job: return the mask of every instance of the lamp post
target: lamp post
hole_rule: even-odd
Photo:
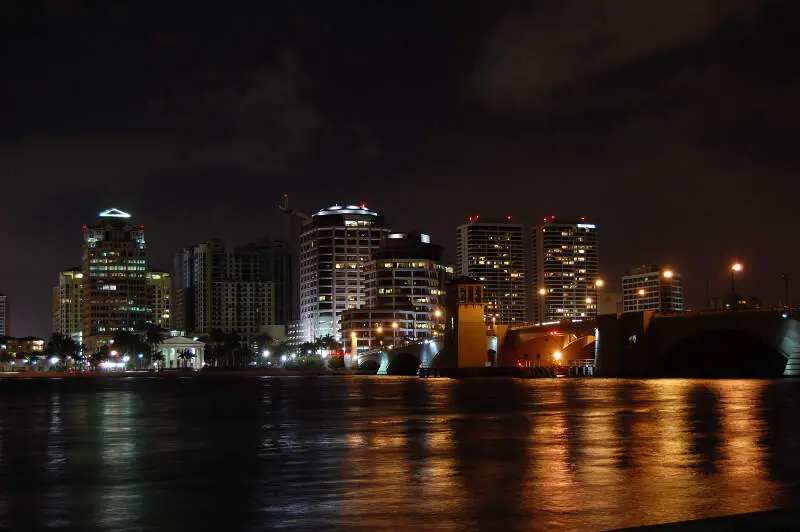
[[[644,288],[640,288],[637,292],[636,307],[636,311],[639,312],[640,310],[640,300],[645,296],[647,292]]]
[[[545,316],[545,312],[546,298],[547,292],[546,288],[541,288],[537,291],[540,297],[540,306],[539,321],[540,325],[544,322]]]
[[[743,271],[743,266],[740,262],[736,262],[731,265],[731,287],[732,307],[732,312],[736,312],[737,308],[737,302],[738,298],[735,293],[735,278],[736,274]]]
[[[434,312],[434,329],[433,336],[434,336],[438,335],[439,321],[442,315],[442,311],[440,309],[436,309]]]
[[[351,370],[354,366],[357,370],[358,365],[357,362],[357,340],[358,342],[357,334],[354,330],[351,335],[351,345],[350,368]]]
[[[396,347],[396,335],[397,329],[399,325],[398,322],[394,321],[395,322],[392,322],[391,326],[393,330],[393,348]]]
[[[597,279],[594,284],[594,292],[595,312],[595,316],[597,316],[599,308],[599,297],[598,293],[604,286],[604,279]]]
[[[379,324],[378,323],[377,330],[378,337],[380,348],[381,346],[381,351],[383,348],[383,336],[382,338],[383,331],[383,327]]]

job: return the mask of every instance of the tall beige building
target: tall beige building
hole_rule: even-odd
[[[84,275],[80,267],[76,267],[59,272],[58,285],[53,288],[53,331],[71,338],[78,343],[82,343],[82,334],[83,320],[82,289]]]
[[[147,278],[149,307],[153,313],[153,322],[159,327],[166,330],[172,329],[172,278],[171,273],[159,271],[147,271]]]

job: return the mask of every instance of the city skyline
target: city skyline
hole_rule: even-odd
[[[424,232],[446,248],[446,260],[454,262],[453,228],[473,214],[524,221],[527,229],[544,216],[587,217],[603,229],[602,276],[613,284],[636,263],[669,264],[683,272],[686,304],[699,306],[710,282],[712,296],[727,291],[728,266],[737,259],[746,266],[736,286],[768,303],[783,299],[782,274],[800,270],[800,251],[794,245],[793,199],[798,193],[798,156],[792,148],[800,109],[793,96],[800,83],[788,64],[798,4],[786,1],[746,2],[599,2],[591,8],[577,8],[575,3],[501,2],[467,5],[390,3],[372,6],[255,4],[234,10],[214,1],[190,11],[164,4],[155,13],[144,5],[112,6],[68,1],[70,8],[15,3],[0,35],[9,45],[1,59],[7,82],[0,87],[0,113],[4,118],[0,155],[6,206],[0,213],[0,291],[10,296],[12,331],[42,335],[50,328],[49,305],[58,270],[75,264],[75,235],[89,214],[111,204],[135,213],[139,221],[156,230],[150,240],[153,268],[169,269],[174,251],[217,236],[232,245],[283,236],[284,218],[273,206],[287,192],[296,208],[307,213],[333,202],[368,202],[391,220],[393,229]]]
[[[602,291],[607,292],[617,292],[621,294],[623,291],[623,279],[632,269],[630,265],[618,274],[607,275],[607,270],[604,265],[607,259],[604,255],[598,275],[592,276],[602,280],[604,284]],[[536,278],[534,274],[536,266],[531,260],[535,254],[535,252],[525,260],[526,265],[525,269],[532,273],[531,278],[528,282],[531,291],[529,296],[531,301],[528,310],[530,321],[535,321],[540,311],[541,300],[538,293],[539,286],[533,286],[536,282]],[[458,271],[458,263],[456,254],[459,239],[458,235],[459,229],[466,226],[462,224],[457,226],[453,226],[450,231],[451,235],[457,234],[451,247],[442,245],[446,264],[453,265]],[[44,317],[49,323],[44,331],[22,332],[22,336],[47,337],[52,331],[63,332],[58,328],[52,328],[54,318],[53,312],[48,312],[49,307],[42,310]],[[722,279],[718,289],[712,291],[711,294],[714,298],[718,296],[724,297],[729,290],[728,284],[730,279],[729,270],[730,262],[724,267]],[[523,228],[523,238],[531,239],[535,240],[537,227],[541,227],[541,222],[538,224],[528,225],[523,222],[518,224],[515,220],[515,225],[521,225]],[[238,243],[231,247],[242,247],[246,248],[254,245],[258,242],[266,242],[268,237],[262,236],[251,241],[243,237],[246,241],[241,241],[238,239],[232,239]],[[705,308],[706,304],[705,300],[706,292],[700,294],[696,294],[695,299],[685,305],[689,307]],[[63,275],[66,270],[62,269],[60,270],[56,269],[52,272],[57,280],[47,288],[52,301],[54,285],[58,285],[59,277]],[[153,266],[154,260],[149,258],[149,269],[156,272],[163,272],[174,276],[175,272],[170,269],[161,269]],[[171,255],[174,263],[175,254],[187,248],[185,247],[171,252],[168,250],[157,250],[155,255]],[[275,224],[274,231],[266,233],[267,235],[280,234],[283,229],[280,224],[280,217]],[[565,221],[570,218],[561,219],[558,217],[550,216],[544,218],[548,223]],[[753,296],[758,297],[758,293],[751,294],[747,286],[749,284],[744,282],[744,287],[741,291],[746,293],[748,297]],[[148,257],[154,256],[151,243],[151,237],[148,237]],[[776,295],[776,301],[782,301],[783,289]],[[209,238],[202,242],[206,245],[219,239]],[[394,224],[388,222],[386,232],[388,236],[389,229],[393,228]],[[117,210],[117,207],[110,209],[105,209],[99,213],[100,215],[111,210]],[[133,216],[136,214],[128,212],[123,209],[118,209],[122,212]],[[360,205],[355,207],[364,208],[368,207],[366,202],[365,202]],[[15,335],[22,329],[17,325],[15,328]],[[309,209],[310,213],[318,209]],[[604,237],[603,249],[606,246]],[[136,216],[137,223],[141,220]],[[277,210],[277,206],[270,206],[273,207]],[[594,292],[590,287],[588,290]],[[473,217],[476,223],[477,218]],[[37,321],[40,316],[36,316]],[[11,297],[7,298],[12,301]],[[277,242],[281,242],[278,238]],[[320,212],[327,210],[323,209]],[[490,319],[487,315],[487,320]]]

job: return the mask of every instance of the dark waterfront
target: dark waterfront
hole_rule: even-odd
[[[349,528],[368,530],[450,529],[457,530],[605,529],[800,506],[800,380],[736,381],[557,379],[543,380],[491,379],[462,380],[374,377],[220,378],[5,381],[0,383],[0,528],[14,530],[245,530]]]

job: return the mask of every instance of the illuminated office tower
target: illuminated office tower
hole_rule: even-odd
[[[82,306],[83,322],[82,332],[84,341],[91,351],[110,340],[117,331],[134,332],[153,320],[148,298],[146,247],[143,225],[134,224],[129,213],[113,208],[99,213],[95,223],[84,226],[84,239],[82,272],[84,277]]]
[[[630,274],[622,278],[623,296],[623,312],[632,312],[648,310],[669,313],[684,312],[684,302],[682,284],[682,276],[676,271],[667,267],[663,268],[656,265],[644,265],[631,270]]]

